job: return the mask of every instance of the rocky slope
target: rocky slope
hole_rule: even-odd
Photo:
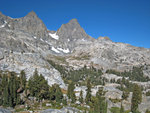
[[[144,71],[145,76],[150,76],[150,49],[135,47],[128,44],[121,43],[117,43],[113,42],[106,37],[102,37],[95,39],[86,34],[84,30],[79,24],[77,20],[75,19],[70,20],[68,24],[64,24],[56,31],[49,31],[44,24],[41,19],[39,19],[37,15],[32,11],[24,17],[15,19],[11,18],[0,13],[0,70],[7,70],[14,71],[18,73],[22,70],[25,70],[29,78],[32,74],[36,67],[40,73],[44,75],[46,79],[48,79],[50,85],[56,83],[60,84],[65,87],[64,83],[59,72],[50,65],[46,60],[49,59],[58,60],[56,56],[58,56],[64,59],[63,62],[59,62],[62,64],[77,69],[84,66],[84,65],[91,66],[91,65],[97,68],[104,68],[104,70],[109,69],[113,69],[121,71],[130,69],[132,67],[141,65],[145,66]]]

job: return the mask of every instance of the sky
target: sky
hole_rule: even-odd
[[[106,36],[110,38],[113,42],[121,42],[130,44],[135,46],[140,47],[150,48],[150,0],[0,0],[0,11],[5,15],[9,16],[13,18],[19,18],[24,16],[28,14],[29,12],[34,11],[38,16],[44,23],[49,30],[55,30],[59,29],[62,24],[68,23],[71,19],[76,18],[82,27],[83,27],[87,34],[95,38],[97,38],[100,36]]]

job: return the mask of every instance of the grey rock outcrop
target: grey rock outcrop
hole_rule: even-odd
[[[71,107],[65,107],[59,110],[55,109],[48,109],[41,112],[39,113],[69,113],[67,112],[72,113],[83,113],[83,112],[75,108]]]
[[[0,108],[0,113],[12,113],[12,112],[6,109],[2,108]]]

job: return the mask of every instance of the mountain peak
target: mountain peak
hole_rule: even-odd
[[[79,24],[77,19],[72,19],[68,22],[71,23],[78,23]]]
[[[37,14],[33,11],[30,12],[26,15],[28,16],[32,16],[37,17]]]
[[[63,37],[60,39],[65,39],[66,40],[70,39],[71,40],[82,39],[89,38],[89,37],[84,30],[80,25],[77,20],[78,19],[73,19],[68,22],[69,23],[64,24],[58,29],[57,34],[61,37]]]
[[[43,22],[42,21],[37,15],[34,11],[29,12],[26,16],[22,17],[24,18],[20,18],[16,21],[13,21],[13,26],[14,24],[13,28],[15,29],[19,29],[26,32],[31,33],[29,34],[33,35],[37,37],[41,37],[42,38],[46,36],[47,29]]]
[[[72,26],[72,27],[76,28],[77,27],[81,27],[77,19],[71,19],[66,25]]]

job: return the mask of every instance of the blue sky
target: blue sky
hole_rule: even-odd
[[[22,17],[26,15],[31,11],[35,11],[39,18],[41,18],[49,30],[57,30],[61,25],[62,24],[66,23],[73,18],[76,18],[80,24],[91,37],[97,38],[100,36],[106,36],[110,37],[111,40],[115,42],[121,42],[128,43],[135,46],[150,48],[150,0],[0,0],[0,11],[4,14],[11,17],[16,18]]]

